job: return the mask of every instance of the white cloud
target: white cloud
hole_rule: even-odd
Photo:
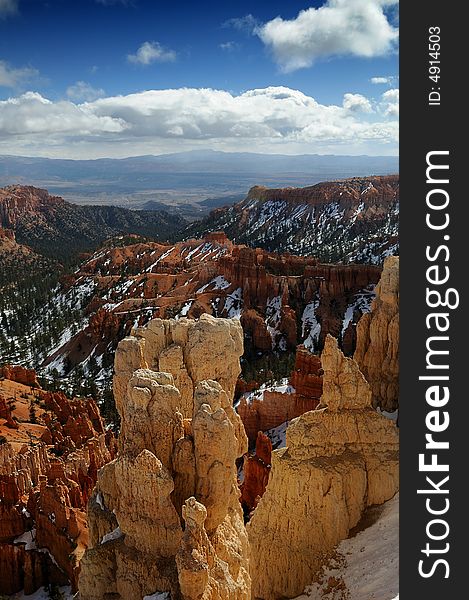
[[[387,84],[389,85],[393,83],[396,79],[396,77],[394,76],[378,76],[376,77],[372,77],[370,80],[371,83],[377,85],[383,84]]]
[[[256,33],[272,53],[275,60],[284,72],[289,72],[310,66],[318,59],[331,56],[352,55],[363,57],[373,57],[385,55],[392,51],[397,40],[398,30],[390,24],[384,11],[385,7],[396,4],[398,0],[329,0],[319,8],[311,8],[301,11],[295,19],[287,20],[278,17],[257,28]]]
[[[10,15],[16,14],[18,11],[18,0],[0,0],[0,18],[4,18]]]
[[[170,62],[176,60],[176,52],[172,50],[166,49],[159,43],[146,41],[140,46],[135,54],[129,54],[127,57],[128,61],[136,64],[147,65],[156,62]]]
[[[360,94],[347,93],[344,95],[343,106],[344,108],[352,112],[362,112],[369,113],[373,112],[373,109],[370,100]]]
[[[388,116],[397,118],[399,115],[399,89],[390,89],[382,94],[382,99],[381,108],[385,116]]]
[[[75,136],[83,136],[107,133],[118,133],[124,131],[127,125],[124,121],[108,116],[99,116],[94,113],[92,106],[88,104],[78,105],[68,101],[51,102],[35,92],[28,92],[16,98],[10,98],[0,102],[0,137],[20,135],[32,135],[37,134],[44,135],[67,134]],[[43,144],[47,144],[47,140],[43,140]]]
[[[89,83],[82,81],[77,81],[76,83],[68,87],[66,91],[67,96],[70,100],[79,101],[92,101],[96,99],[105,95],[105,91],[100,88],[93,88]]]
[[[239,48],[239,44],[233,41],[228,41],[219,44],[219,48],[225,51],[231,52],[236,50]]]
[[[366,113],[372,106],[365,97],[358,94],[345,94],[343,105],[324,105],[299,91],[284,87],[271,87],[263,89],[255,89],[236,95],[223,90],[187,88],[145,91],[124,96],[105,97],[79,104],[68,101],[52,102],[35,93],[30,92],[19,97],[0,102],[0,151],[26,153],[51,154],[70,157],[89,156],[118,156],[175,151],[210,147],[215,149],[289,153],[299,152],[346,153],[395,153],[397,148],[398,124],[389,108],[395,101],[395,97],[383,95],[383,111]]]
[[[230,27],[248,34],[253,34],[256,30],[261,24],[260,21],[251,14],[244,15],[246,16],[236,18],[232,18],[224,22],[222,26],[225,27]]]
[[[0,60],[0,87],[16,88],[37,77],[40,74],[37,70],[29,67],[17,68],[13,68],[6,62]]]

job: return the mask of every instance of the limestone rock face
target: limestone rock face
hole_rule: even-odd
[[[247,440],[241,420],[232,408],[232,398],[239,370],[239,358],[243,351],[241,326],[237,320],[216,319],[204,314],[198,322],[183,319],[167,321],[156,319],[120,343],[116,356],[114,385],[121,422],[118,457],[99,471],[97,486],[88,506],[91,546],[82,560],[79,587],[81,600],[142,598],[157,592],[169,592],[174,600],[179,598],[213,600],[223,599],[250,600],[249,546],[240,503],[235,460],[247,450]],[[154,371],[164,366],[169,372]],[[133,371],[126,362],[128,355]]]
[[[252,598],[273,599],[298,596],[321,566],[336,544],[347,536],[350,529],[356,525],[367,506],[383,503],[394,495],[398,488],[398,435],[394,423],[375,412],[371,405],[371,390],[354,360],[343,356],[334,338],[327,336],[321,360],[324,371],[324,390],[320,406],[294,420],[287,429],[287,447],[272,452],[272,467],[269,484],[247,527],[251,549]]]
[[[354,358],[365,376],[371,387],[373,399],[373,406],[392,412],[398,408],[399,386],[399,257],[389,257],[385,259],[381,278],[376,288],[376,297],[372,304],[372,311],[362,316],[357,326],[357,342]]]

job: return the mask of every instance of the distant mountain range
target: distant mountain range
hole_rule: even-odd
[[[163,211],[134,211],[113,206],[80,206],[67,202],[60,197],[51,195],[45,190],[29,186],[16,185],[0,189],[0,228],[13,233],[18,243],[27,245],[41,255],[67,263],[76,258],[80,252],[94,250],[101,242],[116,235],[135,234],[165,241],[172,238],[186,223],[182,218]]]
[[[272,189],[259,186],[252,187],[245,199],[232,206],[213,210],[208,217],[188,227],[183,236],[197,238],[214,231],[223,231],[233,242],[276,252],[287,252],[306,256],[311,255],[328,262],[352,262],[380,264],[387,255],[398,254],[399,182],[398,175],[359,177],[338,181],[323,182],[310,187]]]
[[[68,200],[82,204],[110,204],[139,209],[149,201],[161,202],[169,209],[194,219],[208,213],[211,208],[232,203],[256,184],[270,187],[305,186],[324,181],[350,177],[388,174],[398,172],[398,157],[386,156],[289,155],[245,153],[230,153],[206,150],[154,156],[144,156],[121,159],[72,160],[6,156],[0,156],[0,185],[23,184],[47,188],[51,194],[59,194]],[[210,205],[212,199],[216,204]]]

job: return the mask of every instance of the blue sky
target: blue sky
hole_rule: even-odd
[[[264,152],[285,152],[397,154],[398,93],[397,8],[394,0],[357,0],[297,1],[177,2],[134,0],[0,0],[0,153],[72,157],[119,156],[177,151],[202,147],[226,150],[254,150]]]

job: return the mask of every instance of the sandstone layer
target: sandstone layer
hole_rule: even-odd
[[[39,389],[34,371],[9,366],[2,369],[2,377],[13,377],[0,382],[0,593],[11,594],[24,589],[26,594],[31,594],[41,586],[51,583],[63,585],[70,583],[76,591],[79,569],[79,562],[88,542],[88,531],[85,508],[97,478],[97,470],[113,457],[113,437],[106,433],[96,404],[90,399],[69,399],[61,392],[50,392]]]
[[[213,600],[218,599],[249,600],[251,584],[249,572],[249,548],[239,497],[235,461],[247,451],[247,439],[240,419],[232,407],[232,398],[240,368],[239,359],[243,351],[242,332],[239,320],[216,319],[205,314],[198,320],[154,320],[120,343],[116,354],[114,388],[117,407],[121,416],[121,428],[118,457],[100,470],[96,489],[87,507],[92,545],[83,558],[79,586],[81,600],[128,599],[169,592],[173,598]]]
[[[324,374],[324,388],[320,407],[294,420],[287,429],[287,447],[272,453],[272,466],[269,484],[247,527],[251,549],[252,598],[271,600],[299,595],[310,582],[336,544],[358,523],[365,508],[370,505],[383,503],[394,495],[398,488],[398,435],[394,423],[373,411],[371,389],[354,360],[343,356],[334,338],[328,335],[321,358]]]
[[[389,257],[385,259],[382,275],[379,282],[375,289],[376,297],[372,304],[371,312],[363,315],[357,326],[357,344],[354,357],[366,379],[370,384],[372,390],[373,406],[392,412],[398,408],[399,394],[399,257]]]

